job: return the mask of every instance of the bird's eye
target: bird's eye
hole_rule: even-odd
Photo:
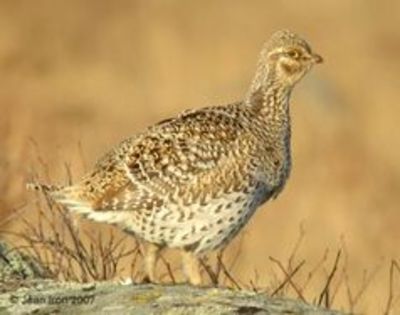
[[[292,50],[287,53],[289,57],[293,58],[294,59],[299,59],[300,55],[300,52],[296,50]]]

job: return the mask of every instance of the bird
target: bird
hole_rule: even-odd
[[[64,186],[30,183],[28,188],[44,192],[60,205],[91,220],[114,225],[138,239],[144,244],[144,270],[150,282],[157,282],[156,264],[164,248],[177,248],[181,253],[183,270],[189,283],[193,285],[202,285],[200,258],[209,252],[224,248],[242,229],[260,206],[277,197],[283,189],[291,171],[291,144],[290,96],[295,85],[317,64],[322,62],[323,58],[312,50],[307,41],[292,31],[282,29],[272,34],[262,48],[254,77],[242,100],[226,104],[186,110],[174,117],[163,120],[124,140],[99,159],[91,170],[76,183]]]

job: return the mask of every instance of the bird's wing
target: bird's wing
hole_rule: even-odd
[[[212,187],[218,187],[219,181],[223,180],[220,175],[225,172],[225,177],[233,174],[240,167],[237,159],[233,157],[239,138],[243,136],[243,127],[233,114],[222,110],[213,109],[187,112],[174,119],[165,121],[151,128],[137,138],[129,139],[118,148],[111,155],[121,153],[120,170],[124,171],[125,179],[118,189],[106,190],[95,210],[101,211],[120,210],[150,209],[154,207],[161,207],[166,201],[175,202],[197,197],[203,199],[198,195],[205,191],[211,195],[217,193],[210,191]],[[107,158],[97,166],[104,169],[103,164],[107,162]]]

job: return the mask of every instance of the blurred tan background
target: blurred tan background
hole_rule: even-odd
[[[66,179],[65,164],[70,165],[75,179],[79,177],[100,155],[122,139],[153,123],[186,109],[230,102],[242,98],[252,77],[259,50],[271,33],[282,28],[288,28],[304,36],[325,59],[296,89],[292,99],[293,143],[293,172],[285,191],[278,200],[270,203],[258,212],[232,247],[241,245],[241,254],[234,270],[240,279],[253,278],[257,269],[259,285],[267,284],[269,280],[269,255],[283,259],[289,255],[299,232],[299,225],[303,224],[306,234],[300,256],[312,264],[318,261],[327,247],[332,255],[345,242],[348,254],[349,276],[356,288],[364,270],[379,269],[361,302],[360,311],[375,314],[382,312],[387,296],[389,259],[400,259],[400,149],[399,145],[400,19],[400,1],[265,1],[77,1],[0,1],[0,217],[9,225],[18,224],[17,208],[27,204],[19,214],[27,217],[32,196],[24,191],[24,182],[32,172],[38,173],[42,180],[63,183]]]

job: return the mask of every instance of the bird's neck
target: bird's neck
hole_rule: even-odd
[[[258,68],[246,98],[245,103],[249,106],[253,107],[257,112],[257,116],[265,122],[267,126],[272,127],[278,133],[287,131],[290,127],[290,118],[289,103],[292,87],[281,82],[275,72],[264,65],[260,65]]]

